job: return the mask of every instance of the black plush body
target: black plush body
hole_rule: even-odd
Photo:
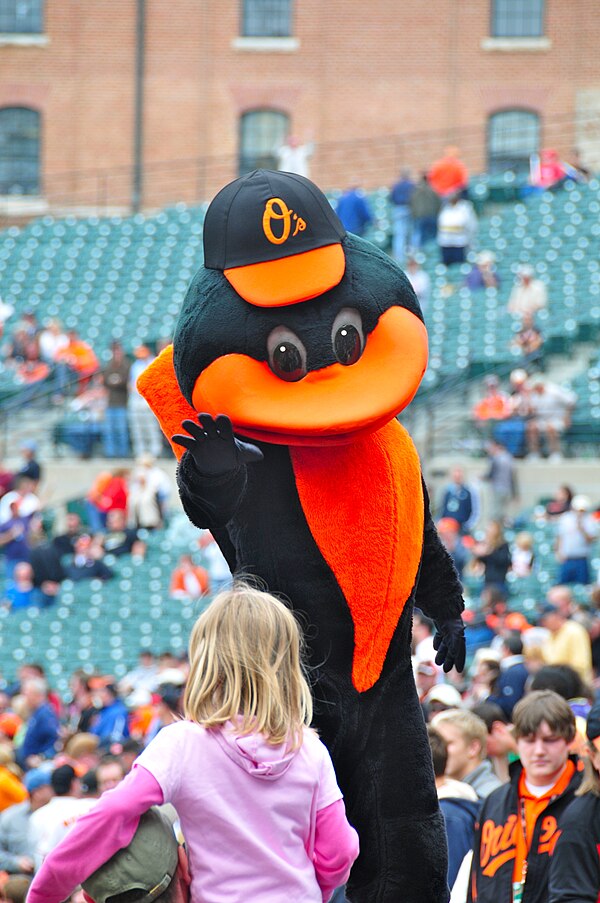
[[[344,596],[308,529],[297,492],[288,448],[258,443],[265,459],[212,478],[200,475],[190,451],[184,454],[177,472],[183,508],[195,525],[212,530],[233,571],[261,576],[270,590],[287,595],[304,624],[314,680],[315,724],[331,753],[351,823],[358,829],[362,852],[353,869],[347,893],[352,903],[441,903],[447,902],[445,834],[434,785],[429,747],[414,683],[410,655],[411,623],[414,602],[430,617],[441,620],[459,615],[463,607],[460,586],[451,562],[438,537],[426,506],[421,573],[396,629],[381,676],[372,689],[359,694],[352,684],[353,624]],[[368,562],[357,561],[357,567],[368,567]]]

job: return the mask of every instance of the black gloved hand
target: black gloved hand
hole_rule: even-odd
[[[262,460],[264,455],[257,446],[235,439],[232,422],[226,415],[219,415],[215,418],[206,413],[200,413],[198,417],[199,423],[192,420],[184,420],[182,426],[191,435],[179,434],[172,436],[172,441],[186,448],[191,454],[200,473],[207,476],[218,476],[237,469],[241,465]]]
[[[443,666],[444,672],[449,672],[452,667],[456,667],[457,671],[462,672],[465,664],[466,650],[463,619],[459,616],[457,617],[434,622],[436,631],[433,641],[434,648],[437,652],[435,663]]]

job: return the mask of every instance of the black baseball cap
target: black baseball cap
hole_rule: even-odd
[[[307,178],[296,174],[266,170],[256,170],[226,185],[215,197],[207,210],[204,225],[204,264],[206,268],[221,270],[238,294],[247,301],[260,307],[283,306],[314,298],[341,282],[345,269],[345,257],[341,242],[347,233],[322,191]]]
[[[586,733],[588,740],[598,749],[600,749],[600,702],[596,701],[587,716]]]

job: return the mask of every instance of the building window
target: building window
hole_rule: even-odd
[[[289,118],[285,113],[269,110],[255,110],[242,115],[240,122],[240,139],[239,174],[243,175],[257,168],[277,169],[277,150],[283,143],[289,131]]]
[[[245,37],[287,37],[292,35],[292,5],[291,0],[242,0],[242,12],[241,35]]]
[[[0,0],[0,33],[7,34],[38,34],[43,32],[43,0]]]
[[[541,37],[544,33],[544,0],[492,0],[492,12],[491,33],[492,37]]]
[[[493,114],[488,121],[488,172],[493,173],[503,172],[509,170],[522,173],[528,171],[530,156],[538,152],[540,127],[539,116],[534,112],[523,110],[505,110]]]
[[[0,195],[39,195],[40,139],[40,114],[33,109],[15,107],[0,109]]]

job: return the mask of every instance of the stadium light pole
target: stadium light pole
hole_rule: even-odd
[[[145,35],[145,0],[136,0],[136,42],[134,108],[134,151],[132,197],[132,209],[133,213],[139,212],[142,203],[143,185],[143,128],[144,94]]]

